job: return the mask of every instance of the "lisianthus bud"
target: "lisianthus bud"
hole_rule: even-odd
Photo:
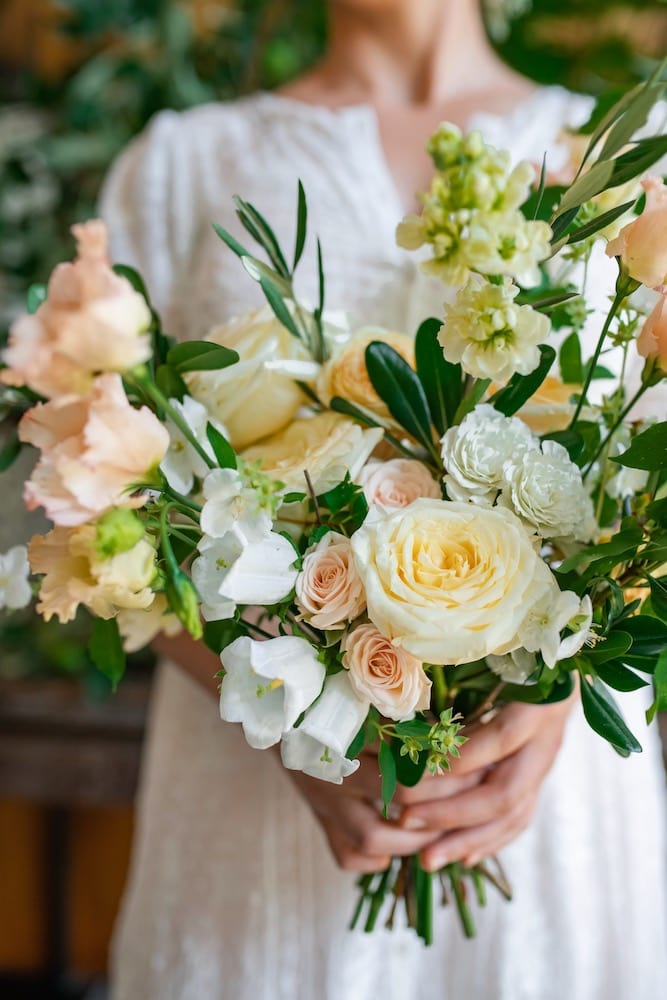
[[[643,180],[642,185],[646,193],[646,204],[644,210],[640,216],[622,229],[617,238],[607,244],[607,255],[619,257],[625,271],[634,279],[651,288],[660,289],[667,286],[667,187],[661,179],[653,177]]]

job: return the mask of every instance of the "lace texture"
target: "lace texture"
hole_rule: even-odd
[[[408,929],[367,935],[345,931],[355,896],[353,877],[336,869],[319,826],[272,754],[253,751],[246,745],[240,727],[220,723],[215,703],[175,666],[164,663],[156,679],[138,808],[138,825],[130,877],[113,949],[113,1000],[435,1000],[659,1000],[667,981],[667,941],[664,779],[657,736],[644,725],[645,693],[624,697],[628,721],[644,746],[644,753],[624,762],[588,728],[578,708],[572,713],[557,761],[544,784],[533,825],[502,853],[516,895],[511,905],[493,896],[478,920],[478,938],[467,943],[449,909],[439,911],[435,946],[425,950]],[[297,177],[309,195],[312,233],[321,235],[325,257],[328,306],[351,310],[354,320],[414,330],[419,319],[442,308],[443,286],[421,275],[412,256],[395,247],[393,235],[403,209],[383,155],[373,110],[364,106],[333,111],[266,94],[229,104],[204,106],[182,114],[163,111],[117,161],[105,188],[101,210],[109,222],[115,259],[140,268],[169,331],[183,338],[202,337],[210,326],[261,302],[256,288],[211,230],[215,220],[242,238],[230,199],[237,192],[264,211],[287,246],[293,242]],[[472,122],[491,142],[537,162],[554,147],[561,124],[584,119],[588,103],[557,88],[546,88],[504,118],[479,113]],[[315,272],[306,268],[301,291],[314,300]],[[608,290],[603,282],[597,291],[603,304]]]

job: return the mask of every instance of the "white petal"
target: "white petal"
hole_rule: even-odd
[[[266,641],[253,641],[250,655],[253,668],[257,674],[270,679],[279,679],[283,681],[284,704],[283,730],[291,729],[300,715],[309,707],[321,692],[326,670],[318,659],[314,648],[303,638],[292,636],[280,636]]]
[[[343,671],[326,679],[321,696],[314,706],[308,711],[299,729],[330,748],[334,752],[343,756],[367,717],[370,701],[360,699],[353,690],[347,671]]]
[[[284,735],[281,744],[281,758],[285,768],[297,770],[316,778],[338,784],[342,784],[344,778],[356,771],[360,764],[360,760],[350,760],[332,750],[300,729],[294,729]]]
[[[219,589],[220,595],[241,604],[273,604],[285,598],[293,587],[297,577],[297,571],[293,567],[296,555],[292,544],[282,536],[272,532],[266,539],[246,545],[230,569],[226,572]]]

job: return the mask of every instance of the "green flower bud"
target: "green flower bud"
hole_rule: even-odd
[[[144,527],[142,522],[134,511],[122,508],[115,508],[103,515],[95,525],[96,533],[94,548],[100,558],[110,558],[120,553],[132,549],[141,539],[144,535]]]

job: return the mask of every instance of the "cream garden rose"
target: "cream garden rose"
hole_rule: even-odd
[[[386,344],[399,353],[410,365],[414,367],[414,348],[412,339],[404,334],[371,327],[356,332],[337,354],[323,366],[317,381],[317,393],[324,404],[328,405],[332,397],[339,396],[384,418],[389,418],[389,412],[384,402],[380,399],[372,385],[365,365],[365,351],[369,344],[378,341]]]
[[[220,370],[190,372],[185,377],[191,395],[206,406],[207,410],[227,428],[229,439],[234,448],[243,449],[287,426],[306,399],[296,380],[308,382],[314,379],[319,369],[310,356],[304,344],[279,323],[270,309],[266,306],[213,328],[206,339],[239,352],[240,362]]]
[[[369,505],[378,505],[385,508],[402,508],[421,497],[437,498],[441,496],[441,491],[439,486],[423,463],[409,459],[396,458],[385,461],[370,460],[358,474],[357,481],[362,488]]]
[[[0,380],[11,385],[26,385],[43,396],[51,397],[88,392],[95,372],[126,372],[150,357],[151,347],[148,331],[151,315],[143,296],[134,290],[129,281],[112,270],[107,249],[107,229],[101,221],[94,220],[73,227],[72,232],[76,239],[78,257],[73,263],[61,263],[54,270],[49,281],[47,298],[33,315],[22,315],[12,326],[9,345],[2,358],[9,367],[0,374]]]
[[[286,490],[306,492],[304,472],[308,472],[316,493],[324,492],[343,480],[347,471],[353,480],[383,436],[382,429],[363,429],[351,419],[330,411],[311,417],[297,419],[283,431],[246,450],[242,456],[249,462],[260,460],[262,468],[270,477],[283,483]]]
[[[416,711],[423,711],[429,708],[431,683],[424,671],[421,661],[390,641],[372,624],[362,624],[347,634],[343,642],[343,666],[348,670],[352,687],[360,698],[369,700],[381,714],[396,721],[403,721],[413,718]]]
[[[303,619],[317,628],[326,630],[341,628],[359,616],[365,608],[365,593],[354,562],[350,539],[336,532],[329,532],[306,552],[296,584],[296,601]]]
[[[509,510],[421,498],[408,507],[368,521],[351,537],[355,560],[366,590],[368,617],[391,642],[426,663],[457,664],[511,651],[520,645],[517,636],[524,619],[543,590],[544,566],[520,520]]]

